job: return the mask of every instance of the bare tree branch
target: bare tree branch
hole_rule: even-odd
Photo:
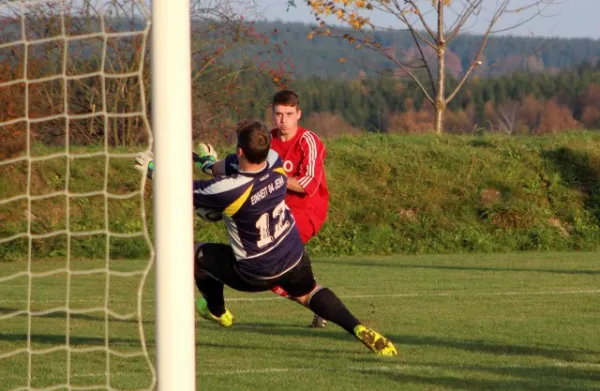
[[[426,21],[423,16],[423,14],[420,10],[419,6],[416,5],[414,0],[405,0],[406,3],[411,5],[414,9],[421,22],[423,27],[428,33],[435,42],[437,38],[437,36],[435,33],[430,27]]]
[[[476,68],[482,64],[480,60],[491,37],[497,33],[509,31],[525,24],[544,13],[551,6],[561,0],[529,0],[511,8],[516,0],[498,0],[494,2],[481,0],[372,0],[368,2],[363,0],[346,0],[342,2],[319,0],[305,0],[307,4],[313,8],[313,12],[321,27],[328,27],[326,35],[333,36],[326,21],[328,15],[337,14],[339,18],[352,28],[351,32],[340,30],[336,30],[340,36],[351,41],[355,40],[357,36],[361,37],[361,44],[387,58],[400,70],[413,79],[436,110],[436,131],[441,132],[442,115],[445,108],[456,96]],[[474,57],[454,89],[446,96],[444,90],[446,67],[445,57],[448,43],[464,33],[468,23],[475,25],[484,13],[493,10]],[[415,62],[408,57],[398,58],[380,43],[376,39],[375,31],[406,31],[410,31],[420,66],[415,66]],[[366,15],[373,11],[383,12],[396,18],[399,28],[382,28],[374,25]],[[500,20],[507,16],[517,14],[525,15],[521,20],[506,27],[497,28]],[[437,53],[437,73],[434,77],[430,56],[426,49],[430,49]],[[415,68],[425,68],[427,81],[422,80],[423,76],[412,71]],[[434,16],[436,23],[435,28],[430,21]]]
[[[483,0],[466,0],[465,4],[462,11],[458,13],[458,17],[451,27],[448,29],[447,40],[449,42],[454,39],[459,35],[467,21],[480,10],[480,6]]]

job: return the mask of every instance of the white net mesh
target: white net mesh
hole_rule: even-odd
[[[152,141],[147,111],[149,15],[143,3],[131,1],[78,1],[0,1],[0,366],[1,390],[31,390],[154,389],[156,377],[146,341],[153,331],[152,311],[144,319],[142,293],[151,298],[153,294],[145,285],[151,270],[153,253],[146,216],[148,203],[145,180],[132,167],[136,151],[148,149]]]

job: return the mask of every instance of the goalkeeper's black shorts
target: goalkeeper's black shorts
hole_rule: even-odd
[[[215,243],[205,243],[197,246],[195,253],[195,275],[197,280],[209,276],[238,291],[251,292],[267,291],[277,286],[282,288],[292,297],[304,296],[312,291],[316,285],[309,256],[305,251],[296,265],[282,275],[272,278],[257,278],[244,274],[239,268],[239,264],[234,255],[232,247],[228,245]]]

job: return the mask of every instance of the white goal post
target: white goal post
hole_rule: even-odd
[[[195,391],[196,385],[194,286],[194,219],[192,193],[192,115],[191,0],[0,0],[0,307],[0,385],[0,390],[94,390]],[[136,154],[153,149],[155,166],[153,181],[153,219],[146,219],[149,197],[146,193],[147,178],[134,169]],[[156,352],[148,352],[146,342],[147,328],[155,328]],[[155,297],[149,297],[153,285],[145,283],[153,265],[155,273]],[[151,128],[148,120],[147,87],[151,88]],[[144,306],[156,319],[143,320]]]
[[[195,390],[195,350],[193,249],[192,165],[190,161],[192,148],[191,123],[191,87],[190,0],[152,0],[152,121],[156,167],[153,185],[154,194],[156,270],[156,308],[157,314],[156,333],[157,347],[156,358],[158,391],[186,391]]]

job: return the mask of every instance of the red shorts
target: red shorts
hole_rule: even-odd
[[[307,214],[301,212],[294,212],[292,211],[295,221],[299,231],[302,242],[305,244],[314,236],[316,235],[316,231],[314,225]]]

